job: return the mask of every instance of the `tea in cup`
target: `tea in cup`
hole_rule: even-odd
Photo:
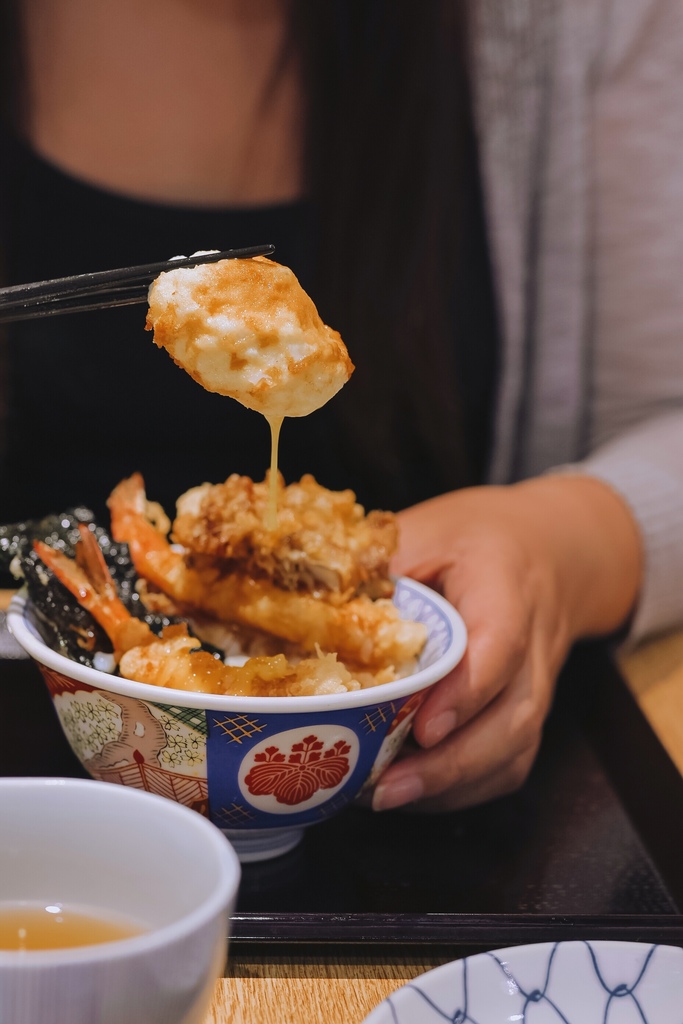
[[[23,1024],[202,1024],[227,955],[230,916],[234,908],[240,877],[239,859],[221,831],[195,811],[167,799],[127,787],[82,779],[0,778],[0,1021]]]

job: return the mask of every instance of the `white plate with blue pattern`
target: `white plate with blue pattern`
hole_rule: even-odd
[[[568,941],[520,946],[481,953],[446,964],[416,978],[388,997],[366,1018],[365,1024],[511,1024],[683,1024],[683,948],[635,942],[603,941]]]

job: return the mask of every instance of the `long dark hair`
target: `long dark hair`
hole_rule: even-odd
[[[0,117],[4,123],[14,126],[20,123],[22,116],[23,99],[24,91],[22,85],[24,78],[22,70],[23,58],[23,41],[20,29],[19,0],[0,0]],[[0,327],[0,459],[4,454],[6,443],[6,429],[8,378],[7,356],[5,331]],[[0,285],[5,279],[5,263],[3,250],[1,245],[3,232],[3,212],[0,208]],[[4,154],[0,153],[0,185],[4,174]]]
[[[461,161],[468,109],[466,31],[463,0],[345,0],[321,3],[316,0],[301,0],[295,6],[295,27],[302,42],[310,98],[308,148],[309,190],[320,212],[322,247],[318,257],[319,278],[314,295],[323,315],[342,332],[358,369],[334,403],[334,413],[342,419],[345,440],[368,475],[367,489],[384,496],[378,500],[399,507],[416,496],[404,479],[408,448],[431,463],[431,486],[444,490],[474,481],[460,416],[457,349],[453,333],[452,282],[459,251]]]
[[[0,5],[0,116],[6,123],[17,125],[21,123],[24,103],[24,76],[22,72],[23,56],[23,44],[19,6],[19,0],[1,0]]]
[[[357,475],[360,466],[372,503],[396,508],[436,490],[447,490],[476,480],[464,434],[458,383],[462,373],[453,326],[452,283],[459,254],[461,161],[469,111],[464,0],[291,0],[291,39],[302,59],[308,100],[307,189],[319,217],[320,248],[316,260],[318,278],[312,293],[324,319],[340,331],[358,368],[351,381],[330,405]],[[0,3],[0,99],[2,116],[19,125],[25,113],[21,69],[20,23],[17,0]],[[428,467],[424,495],[406,480],[405,465],[409,460]]]

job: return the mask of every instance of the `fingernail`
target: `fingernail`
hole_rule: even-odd
[[[447,709],[427,721],[423,727],[423,745],[426,747],[431,747],[436,745],[455,729],[457,722],[456,713],[451,709]]]
[[[424,793],[423,781],[417,775],[407,775],[394,781],[390,780],[384,783],[380,781],[374,791],[372,805],[373,810],[378,811],[387,810],[405,805],[419,799]]]

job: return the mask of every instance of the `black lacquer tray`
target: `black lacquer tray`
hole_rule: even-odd
[[[239,901],[232,925],[233,950],[287,949],[345,950],[360,956],[385,947],[395,956],[444,951],[450,957],[479,949],[566,938],[623,939],[683,945],[683,780],[639,710],[608,653],[598,644],[576,648],[562,675],[541,750],[531,777],[520,792],[472,810],[435,817],[393,812],[378,815],[357,807],[307,831],[300,846],[280,859],[244,866]],[[83,775],[62,734],[38,670],[27,660],[0,661],[0,775]]]

